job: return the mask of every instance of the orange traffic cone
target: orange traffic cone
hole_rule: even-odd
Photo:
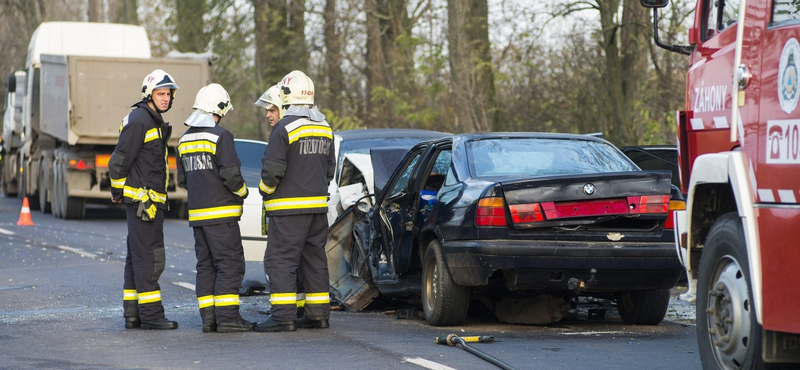
[[[32,222],[30,210],[29,201],[26,196],[23,200],[20,216],[19,220],[17,224],[19,226],[34,226],[34,223]]]

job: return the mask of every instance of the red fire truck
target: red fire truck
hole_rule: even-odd
[[[658,40],[657,9],[667,5],[668,0],[641,0],[642,5],[653,9],[655,42],[663,48],[689,56],[684,110],[676,112],[682,189],[687,195],[687,209],[676,213],[678,250],[685,250],[684,263],[691,276],[697,279],[697,338],[704,369],[753,369],[797,367],[800,362],[800,192],[800,116],[798,80],[800,69],[800,2],[793,0],[697,0],[694,21],[688,35],[689,46],[665,45]]]

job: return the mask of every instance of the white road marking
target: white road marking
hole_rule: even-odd
[[[97,255],[83,250],[78,248],[74,248],[66,246],[57,246],[58,249],[65,251],[74,253],[79,255],[83,257],[88,257],[92,259],[101,257]]]
[[[15,233],[9,230],[4,229],[0,228],[0,234],[11,235],[15,235]]]
[[[431,361],[421,358],[412,358],[404,357],[403,360],[404,361],[415,364],[428,369],[435,370],[456,370],[456,369]]]
[[[173,282],[173,284],[190,290],[193,291],[196,289],[194,284],[183,282]]]
[[[560,334],[565,335],[589,335],[608,334],[622,334],[625,332],[619,331],[590,331],[588,332],[564,332]]]

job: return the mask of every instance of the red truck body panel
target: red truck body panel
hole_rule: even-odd
[[[691,66],[687,75],[685,118],[678,129],[679,148],[684,192],[688,192],[689,178],[695,159],[700,155],[740,149],[745,155],[750,189],[741,193],[752,198],[755,209],[758,246],[761,260],[762,286],[753,288],[761,291],[763,300],[763,329],[800,334],[800,321],[796,315],[800,302],[800,287],[796,282],[800,265],[800,116],[798,78],[800,66],[800,24],[796,21],[774,21],[773,0],[747,0],[742,42],[741,65],[747,66],[752,75],[744,91],[743,104],[732,84],[735,70],[735,57],[738,26],[735,21],[722,30],[708,29],[703,18],[715,16],[703,8],[712,3],[707,0],[698,0],[694,26],[700,38],[691,57]],[[738,106],[741,122],[738,141],[730,141],[731,113]]]

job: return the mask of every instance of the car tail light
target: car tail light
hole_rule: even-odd
[[[524,223],[539,222],[544,221],[544,218],[541,206],[537,203],[530,204],[525,204],[509,205],[509,208],[513,222],[516,223]]]
[[[665,223],[665,229],[674,229],[674,211],[679,210],[686,210],[686,205],[685,201],[679,200],[671,200],[669,203],[669,210],[668,217]]]
[[[631,214],[644,213],[668,213],[669,207],[669,195],[645,195],[647,196],[632,197],[628,197],[628,202]]]
[[[488,198],[483,198],[479,200],[476,215],[475,222],[476,226],[506,226],[505,208],[504,210],[505,203],[502,197],[490,197]]]

